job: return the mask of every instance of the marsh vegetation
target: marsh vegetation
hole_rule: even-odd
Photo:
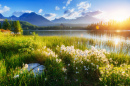
[[[43,86],[73,86],[73,85],[77,86],[84,85],[82,86],[91,85],[97,85],[101,86],[108,85],[114,85],[118,86],[123,85],[130,85],[130,57],[128,52],[122,52],[125,48],[129,49],[130,44],[126,44],[125,42],[117,43],[116,43],[112,41],[104,41],[104,46],[111,48],[116,46],[117,48],[120,44],[120,51],[115,52],[111,51],[107,51],[107,49],[104,49],[96,48],[95,45],[101,45],[101,41],[100,40],[96,40],[83,38],[74,37],[60,36],[61,37],[55,36],[46,36],[40,37],[34,34],[33,36],[23,36],[9,35],[1,33],[0,38],[0,71],[0,84],[3,86],[7,85],[8,86],[18,86],[18,85],[22,86],[24,85],[31,86],[33,85],[38,86],[42,85]],[[34,74],[27,71],[25,66],[30,63],[38,63],[45,66],[45,70],[44,71],[40,76],[34,77]],[[26,71],[21,71],[21,70],[24,66],[25,70]],[[16,77],[13,77],[17,75],[20,75]]]

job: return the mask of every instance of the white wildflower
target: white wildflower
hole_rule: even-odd
[[[46,47],[47,46],[44,46],[44,50]]]
[[[18,78],[20,76],[18,75],[17,75],[12,78]]]
[[[47,78],[45,78],[45,81],[47,81]]]
[[[84,70],[88,70],[86,67]]]
[[[102,79],[104,78],[99,78],[100,81],[104,80]]]
[[[22,65],[24,66],[24,62]]]
[[[96,65],[97,69],[99,68],[99,65]]]
[[[74,60],[77,60],[77,58],[74,58]]]
[[[67,70],[67,69],[63,67],[62,70],[62,71],[66,72]]]
[[[31,49],[34,50],[34,48]]]
[[[81,64],[83,64],[83,61],[81,61]]]
[[[78,72],[77,70],[76,74],[80,73]]]
[[[28,64],[25,64],[25,68],[24,66],[25,69],[28,68]]]

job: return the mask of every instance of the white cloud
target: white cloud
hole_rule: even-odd
[[[67,19],[74,19],[81,16],[81,12],[83,11],[79,12],[81,11],[73,11],[76,9],[69,9],[65,11],[64,10],[64,14],[65,15],[61,16]]]
[[[64,13],[64,14],[68,14],[74,12],[75,9],[67,9],[69,10],[65,10]]]
[[[86,2],[82,2],[78,4],[77,5],[78,9],[82,9],[86,11],[86,9],[87,11],[90,6],[91,8],[91,3]]]
[[[57,6],[56,5],[55,10],[59,10],[61,9]]]
[[[83,17],[84,16],[87,15],[92,16],[96,16],[103,13],[103,12],[98,10],[98,11],[85,12],[82,12]]]
[[[0,10],[0,13],[4,13],[5,12],[10,11],[10,7],[5,6],[2,8],[1,5],[2,6],[1,4],[0,6],[1,9]]]
[[[2,5],[0,3],[0,9]]]
[[[50,20],[53,20],[56,15],[55,13],[50,13],[48,14],[44,14],[43,16]]]
[[[66,18],[67,19],[74,19],[78,17],[85,16],[83,15],[87,14],[87,11],[90,6],[91,8],[91,3],[85,2],[81,2],[78,4],[77,5],[78,10],[76,12],[75,9],[69,9],[64,11],[64,15],[62,17]],[[97,13],[90,13],[88,13],[92,15],[93,14],[93,15]],[[73,0],[69,0],[67,1],[71,1]],[[69,2],[68,2],[69,4],[71,3]]]
[[[104,21],[108,21],[109,20],[109,16],[111,15],[107,15],[109,14],[103,11],[100,12],[103,12],[99,14],[94,16],[95,17],[99,19],[103,19]]]
[[[66,4],[66,6],[68,6],[72,0],[68,0]]]
[[[42,13],[43,10],[41,8],[38,12],[38,13]]]
[[[10,7],[4,6],[3,10],[6,12],[6,11],[10,11]]]
[[[13,15],[16,15],[14,16],[18,17],[25,13],[30,13],[34,11],[28,10],[23,10],[21,11],[17,11],[13,12],[12,16]]]
[[[63,17],[67,19],[74,19],[78,17],[80,17],[80,13],[78,12],[73,12],[69,14],[65,14],[61,17]]]
[[[67,7],[63,6],[63,10],[64,9]]]
[[[22,10],[23,13],[30,13],[34,11],[28,10]]]

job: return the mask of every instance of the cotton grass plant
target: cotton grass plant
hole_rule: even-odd
[[[16,35],[10,36],[0,35],[0,85],[3,86],[24,86],[22,85],[31,86],[33,85],[38,86],[75,86],[85,86],[89,85],[104,86],[106,85],[111,86],[115,85],[116,86],[126,85],[130,85],[130,72],[130,56],[126,53],[123,52],[126,48],[128,52],[129,50],[129,43],[122,43],[118,45],[116,45],[117,49],[119,45],[120,50],[116,52],[111,51],[109,52],[105,49],[100,49],[95,46],[101,46],[100,42],[101,43],[105,46],[109,47],[113,49],[115,48],[115,46],[112,41],[108,41],[102,42],[99,40],[81,38],[73,37],[67,37],[47,36],[43,37],[35,36],[14,36]],[[46,68],[40,76],[34,77],[34,73],[26,71],[26,64],[30,64],[28,63],[38,63],[45,66]],[[25,69],[24,71],[21,69]]]

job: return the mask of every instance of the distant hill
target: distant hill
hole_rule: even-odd
[[[53,23],[42,16],[41,15],[37,15],[37,14],[33,12],[31,13],[25,13],[19,17],[19,20],[22,21],[26,21],[34,25],[41,26],[48,26],[53,24]]]
[[[12,16],[7,18],[7,19],[12,20],[19,20],[19,18],[14,15],[12,15]]]
[[[67,26],[71,26],[69,27],[73,26],[74,27],[77,26],[75,27],[80,26],[84,26],[82,27],[89,25],[87,24],[96,23],[100,21],[101,21],[101,20],[94,17],[88,15],[81,17],[79,17],[75,19],[66,19],[63,17],[62,17],[58,19],[57,18],[51,21],[50,21],[42,16],[37,14],[34,12],[30,13],[25,13],[23,14],[19,17],[17,17],[13,15],[9,17],[4,17],[1,13],[0,16],[0,21],[3,21],[3,19],[8,19],[9,20],[16,21],[16,20],[29,22],[31,24],[38,26],[60,26],[61,23]]]
[[[33,12],[31,13],[25,13],[23,14],[19,17],[14,16],[14,15],[10,17],[5,17],[1,14],[0,13],[0,20],[3,21],[4,20],[1,20],[2,19],[6,19],[15,21],[16,20],[29,22],[30,23],[37,26],[49,26],[53,25],[53,23],[42,16],[37,14]]]
[[[94,17],[87,15],[86,16],[75,18],[77,19],[72,19],[70,22],[70,23],[75,24],[87,24],[96,23],[100,21],[102,21]]]
[[[91,16],[87,15],[86,16],[75,18],[77,19],[66,19],[62,17],[61,18],[52,20],[53,23],[63,23],[68,24],[71,25],[69,24],[75,25],[73,24],[77,25],[75,24],[79,25],[86,24],[96,23],[100,21],[101,21],[101,20]]]
[[[4,19],[4,17],[0,12],[0,19]]]
[[[63,18],[65,17],[60,17],[62,18],[52,20],[53,23],[67,23],[71,21],[68,19]]]
[[[20,21],[20,23],[23,29],[26,30],[30,29],[34,30],[39,27],[28,22],[22,21]]]

